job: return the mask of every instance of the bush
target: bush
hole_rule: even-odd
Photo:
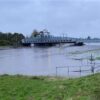
[[[0,44],[1,46],[10,45],[11,43],[9,41],[5,40],[0,40]]]

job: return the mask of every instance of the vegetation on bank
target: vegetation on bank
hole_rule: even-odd
[[[34,77],[22,76],[18,75],[14,76],[4,75],[0,76],[0,100],[100,100],[100,74],[96,74],[94,75],[93,75],[85,77],[73,79],[60,78],[48,77],[40,77],[32,76]]]
[[[96,60],[100,60],[100,57],[96,57]]]
[[[15,45],[20,46],[21,44],[22,39],[26,38],[23,34],[19,33],[6,33],[0,32],[0,46],[17,46]],[[45,33],[48,33],[49,35],[49,33],[46,29],[42,31],[37,31],[36,29],[34,30],[33,31],[30,37],[35,37],[39,35],[41,35]]]
[[[25,38],[23,34],[19,33],[12,33],[14,34],[10,33],[4,33],[0,32],[0,46],[9,46],[20,45],[21,44],[21,40]]]

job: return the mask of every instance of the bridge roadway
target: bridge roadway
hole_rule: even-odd
[[[43,45],[50,46],[63,43],[71,43],[75,44],[78,42],[75,40],[69,39],[66,37],[51,37],[47,38],[49,37],[45,38],[47,37],[44,37],[40,38],[27,38],[23,40],[22,39],[22,44],[25,46],[30,46],[32,44],[39,46],[45,46]]]

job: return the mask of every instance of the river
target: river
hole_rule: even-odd
[[[100,45],[99,43],[97,44],[88,44],[83,46],[77,47],[79,46],[69,46],[65,45],[50,47],[43,48],[39,47],[31,47],[15,48],[1,49],[0,52],[0,74],[7,74],[14,75],[16,74],[36,76],[40,75],[47,76],[56,76],[54,75],[63,76],[67,76],[70,74],[71,78],[73,76],[78,76],[81,74],[80,73],[76,71],[80,70],[80,66],[82,66],[81,70],[82,69],[90,69],[90,66],[87,65],[91,62],[89,62],[89,59],[91,55],[92,54],[94,58],[99,57],[100,57]],[[85,72],[81,73],[82,76],[89,74],[90,74],[90,70],[89,72]],[[97,60],[98,64],[100,61],[98,60]],[[68,72],[69,70],[69,74]],[[74,72],[75,71],[77,72]]]

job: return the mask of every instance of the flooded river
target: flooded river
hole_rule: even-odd
[[[82,66],[81,69],[85,70],[87,69],[88,71],[91,67],[89,66],[90,62],[89,60],[91,55],[92,54],[95,59],[100,57],[100,44],[88,44],[80,47],[76,47],[78,46],[73,47],[65,45],[50,47],[45,48],[33,47],[21,48],[17,48],[1,49],[0,52],[0,74],[8,74],[13,75],[17,74],[28,75],[48,75],[53,76],[57,75],[62,76],[68,76],[70,73],[70,76],[79,76],[80,74],[80,73],[76,71],[78,71],[80,70],[80,66]],[[90,73],[89,71],[88,72],[84,72],[80,75],[86,75]],[[96,60],[97,63],[99,63],[99,60]],[[99,70],[99,69],[100,68],[96,69]]]

